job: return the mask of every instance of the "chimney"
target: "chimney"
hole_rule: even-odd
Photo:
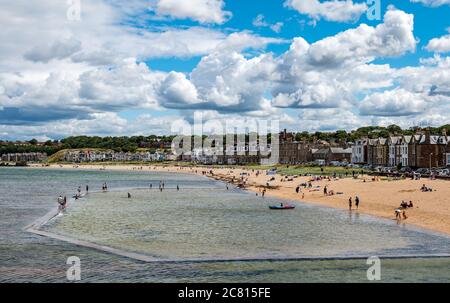
[[[423,143],[427,144],[430,144],[431,142],[431,132],[429,126],[425,131],[425,142]]]

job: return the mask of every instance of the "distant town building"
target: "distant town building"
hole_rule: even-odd
[[[271,149],[270,145],[266,144],[252,143],[245,143],[245,144],[225,146],[194,148],[192,151],[183,153],[178,159],[182,161],[199,163],[204,164],[234,165],[259,164],[270,157]]]
[[[352,148],[333,147],[329,147],[327,148],[323,148],[315,150],[312,154],[313,158],[314,161],[322,163],[329,164],[332,162],[345,162],[349,163],[351,162],[352,154]]]
[[[162,151],[148,152],[137,152],[133,153],[129,152],[117,152],[110,150],[103,151],[93,150],[72,150],[65,152],[62,160],[68,162],[80,163],[85,162],[152,162],[170,160],[174,159],[173,155],[166,153]]]
[[[352,151],[352,163],[366,163],[372,166],[388,166],[392,167],[397,166],[416,168],[427,168],[444,167],[449,166],[450,138],[445,132],[441,135],[431,135],[428,129],[424,133],[413,135],[407,135],[391,136],[386,139],[382,138],[365,140],[357,140]],[[366,141],[367,149],[367,158],[361,162],[360,153],[361,149],[357,148],[363,146]]]
[[[359,164],[366,163],[367,163],[368,159],[368,139],[359,139],[358,141],[357,139],[352,147],[351,163],[355,163]]]
[[[295,137],[293,133],[287,133],[286,129],[279,135],[279,163],[284,164],[298,164],[307,162],[312,161],[311,147],[307,142],[301,141],[295,141]]]
[[[367,145],[367,164],[371,165],[372,166],[387,166],[388,164],[389,153],[388,148],[387,139],[383,138],[380,138],[376,139],[369,139]]]
[[[4,154],[0,157],[3,162],[23,162],[21,161],[30,162],[41,162],[46,160],[47,158],[47,154],[45,153],[29,152],[31,153],[12,153]]]
[[[314,161],[321,160],[326,164],[332,161],[339,161],[344,160],[350,163],[352,154],[348,148],[348,144],[344,143],[329,142],[322,140],[313,140],[309,142],[305,140],[301,141],[295,141],[295,135],[284,130],[284,131],[280,133],[279,156],[279,164],[303,164]],[[343,155],[338,155],[340,151]],[[333,151],[329,149],[333,147]],[[345,152],[341,151],[345,150]]]

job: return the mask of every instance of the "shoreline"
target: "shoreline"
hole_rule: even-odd
[[[307,261],[327,261],[350,260],[366,260],[368,255],[357,254],[341,255],[306,255],[266,256],[232,257],[221,257],[203,258],[199,257],[187,258],[174,258],[160,257],[147,253],[119,248],[76,238],[69,235],[57,233],[43,229],[43,227],[58,216],[59,212],[57,208],[52,208],[44,215],[23,228],[24,231],[40,236],[62,241],[82,247],[95,250],[146,263],[214,263],[237,262],[284,262]],[[429,259],[450,258],[450,253],[422,253],[418,254],[412,253],[407,253],[403,254],[384,254],[378,255],[378,258],[395,260],[404,259]],[[448,238],[450,237],[445,234],[437,233],[418,227],[417,232],[426,233]],[[69,206],[78,200],[70,199]],[[303,201],[301,202],[314,207],[314,203],[309,203]],[[416,230],[415,226],[411,225],[406,228]],[[199,177],[211,178],[205,176],[199,175]],[[180,173],[190,173],[188,172],[177,172]],[[91,168],[86,168],[86,170],[91,170]]]
[[[327,179],[312,181],[313,186],[321,186],[312,190],[301,188],[301,193],[297,194],[295,188],[298,184],[310,181],[310,177],[296,177],[290,181],[278,174],[267,176],[264,170],[238,167],[234,168],[224,168],[197,166],[149,165],[124,164],[116,165],[88,164],[77,165],[69,164],[53,164],[43,167],[36,164],[28,168],[85,170],[103,170],[134,171],[141,172],[148,171],[182,173],[188,173],[210,178],[234,185],[262,196],[262,188],[266,188],[266,195],[307,204],[325,206],[348,211],[348,198],[358,196],[361,201],[359,209],[351,212],[357,212],[395,221],[394,209],[398,207],[402,200],[413,201],[414,207],[406,210],[408,218],[398,223],[410,225],[423,229],[444,234],[450,237],[450,182],[443,180],[431,180],[427,179],[417,180],[377,181],[371,181],[370,177],[366,176],[365,181],[361,178]],[[324,186],[335,192],[343,192],[342,195],[324,196],[323,191]],[[423,192],[419,190],[423,183],[433,188],[434,192]],[[269,181],[272,177],[276,177],[274,181]],[[268,181],[270,186],[266,187]]]

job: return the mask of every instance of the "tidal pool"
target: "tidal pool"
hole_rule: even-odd
[[[374,256],[411,256],[445,254],[450,253],[450,241],[448,237],[412,228],[397,225],[394,221],[377,218],[357,213],[298,203],[295,210],[269,210],[268,205],[285,202],[274,198],[257,196],[253,193],[235,189],[227,191],[221,182],[212,183],[196,176],[184,176],[189,182],[177,176],[166,175],[170,180],[162,192],[158,190],[158,183],[153,184],[153,188],[139,188],[106,192],[89,193],[86,197],[72,203],[66,213],[47,224],[44,229],[53,233],[118,249],[150,256],[160,260],[229,260],[252,259],[333,258],[345,258]],[[176,190],[176,185],[180,185],[180,191]],[[129,191],[132,198],[126,197]]]
[[[120,216],[124,216],[132,204],[141,204],[131,188],[148,188],[151,182],[155,187],[163,178],[168,188],[175,188],[178,183],[181,187],[180,195],[188,198],[187,189],[197,189],[210,196],[212,201],[220,201],[217,189],[223,189],[223,183],[188,175],[135,171],[131,172],[90,170],[9,168],[0,168],[0,282],[66,282],[67,257],[78,256],[82,262],[82,282],[293,282],[367,282],[366,272],[368,267],[365,259],[272,261],[268,260],[221,262],[210,261],[200,262],[153,262],[147,263],[59,240],[41,236],[25,231],[24,227],[43,216],[55,206],[58,194],[71,195],[78,186],[90,185],[91,190],[100,189],[103,182],[108,182],[110,190],[123,192],[104,194],[101,199],[117,194],[121,201],[117,210]],[[400,235],[407,242],[393,241],[401,246],[400,250],[389,253],[441,253],[446,248],[447,238],[435,236],[420,230],[407,230],[389,221],[354,215],[350,218],[348,212],[322,208],[318,215],[315,206],[297,205],[296,214],[305,218],[297,224],[311,220],[337,221],[344,225],[348,225],[353,234],[345,234],[347,238],[359,239],[364,244],[365,231],[358,231],[359,221],[381,225],[374,228],[377,232]],[[381,282],[450,282],[450,258],[420,258],[412,257],[405,259],[382,258],[382,273]],[[90,198],[73,204],[65,216],[51,222],[46,228],[61,232],[59,224],[64,225],[69,217],[83,211],[91,212],[89,205],[97,194],[90,194]],[[266,212],[266,206],[274,201],[257,199],[253,212],[261,212],[274,220],[278,215],[287,218],[295,213]],[[344,227],[331,224],[331,232],[320,232],[319,227],[309,226],[305,233],[315,233],[330,245],[328,239]],[[85,227],[74,221],[76,229],[68,229],[68,235],[75,237],[77,232],[83,237],[87,237],[84,231],[91,222]],[[104,212],[104,219],[113,229],[106,232],[108,243],[113,242],[114,236],[109,235],[115,227]],[[254,199],[253,194],[248,193],[236,203]],[[124,198],[128,189],[134,195],[131,201]],[[144,193],[146,208],[150,205],[149,193]],[[378,252],[383,251],[385,243],[381,240],[382,246],[374,249]],[[97,233],[93,228],[92,235],[96,242]],[[179,237],[185,241],[190,241],[189,237]],[[280,227],[275,225],[274,230],[280,232]],[[315,250],[320,253],[318,246],[314,243]],[[223,252],[231,252],[228,248]]]

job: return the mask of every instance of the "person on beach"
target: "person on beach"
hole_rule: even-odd
[[[413,204],[412,201],[409,201],[408,207],[411,208],[413,208]]]
[[[298,195],[300,188],[298,185],[296,188],[296,192]]]
[[[180,189],[178,184],[177,187],[177,191],[181,190]]]
[[[58,204],[58,210],[61,211],[64,209],[64,197],[63,199],[62,195],[60,195],[57,200]]]
[[[396,220],[399,221],[401,220],[401,213],[402,211],[398,208],[396,209],[395,210]]]
[[[401,205],[400,203],[400,208],[404,208],[403,209],[408,207],[408,204],[404,201],[402,199]]]
[[[130,195],[129,191],[127,195],[130,200],[131,197],[131,193]]]
[[[90,186],[86,185],[86,193],[88,193],[89,189],[89,187]]]
[[[349,210],[352,210],[352,197],[350,197],[349,200]]]
[[[404,209],[402,212],[403,219],[405,220],[409,217],[406,216],[406,212]]]
[[[325,186],[323,190],[325,197],[328,193],[327,190],[327,186]]]
[[[358,210],[360,200],[358,196],[356,196],[355,199],[355,205]]]

